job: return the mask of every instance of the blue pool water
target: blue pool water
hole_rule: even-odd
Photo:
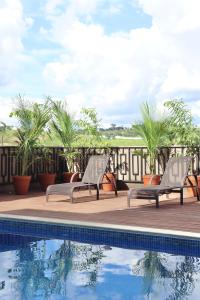
[[[63,226],[52,224],[41,224],[0,220],[0,300],[8,299],[21,300],[41,299],[56,300],[75,299],[86,300],[98,300],[111,299],[115,300],[148,299],[158,300],[187,299],[200,299],[200,242],[195,240],[188,240],[168,237],[156,236],[108,230],[102,230],[91,228],[82,228],[70,226]]]

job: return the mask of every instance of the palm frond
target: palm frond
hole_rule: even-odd
[[[149,159],[150,170],[153,174],[154,172],[154,162],[156,157],[158,153],[158,146],[162,146],[163,138],[163,137],[166,133],[167,127],[167,123],[165,119],[159,119],[157,120],[154,116],[153,111],[149,104],[146,102],[141,106],[142,122],[139,123],[134,125],[133,124],[133,128],[138,136],[139,136],[143,139],[148,151]]]
[[[38,142],[40,137],[43,133],[46,126],[49,120],[50,114],[50,109],[48,105],[35,103],[33,104],[20,96],[17,99],[17,106],[10,115],[16,117],[19,123],[19,127],[18,127],[16,132],[18,141],[18,157],[20,157],[22,165],[22,176],[26,173],[30,165],[34,162],[34,158],[32,154],[34,148],[38,146]]]

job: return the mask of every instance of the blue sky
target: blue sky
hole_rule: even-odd
[[[200,31],[200,20],[199,16],[200,4],[199,0],[92,0],[0,0],[0,99],[1,103],[0,120],[10,123],[9,113],[13,106],[14,99],[19,93],[27,98],[37,101],[43,101],[46,95],[65,100],[72,111],[78,113],[81,107],[95,107],[104,125],[114,124],[130,124],[139,119],[139,105],[144,101],[149,100],[158,110],[162,110],[162,104],[166,99],[177,98],[183,98],[191,109],[197,123],[199,123],[200,107],[200,43],[199,39]]]

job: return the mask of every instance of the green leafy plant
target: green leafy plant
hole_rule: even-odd
[[[150,173],[155,175],[155,160],[159,152],[159,147],[163,145],[164,141],[164,138],[167,131],[167,119],[161,118],[157,119],[154,117],[154,113],[153,110],[147,102],[144,102],[141,107],[142,122],[135,124],[132,125],[133,130],[142,138],[147,149],[146,157],[147,157],[149,164]]]
[[[182,99],[172,99],[174,100],[169,100],[164,103],[164,105],[168,110],[169,114],[168,119],[168,138],[172,141],[170,142],[176,145],[182,145],[187,147],[187,154],[189,155],[193,155],[195,154],[197,149],[195,148],[199,145],[200,139],[200,132],[198,128],[193,122],[193,120],[191,112],[188,108],[187,106]]]
[[[100,133],[99,127],[100,129],[101,120],[99,119],[98,118],[96,110],[93,108],[82,108],[80,113],[81,115],[80,119],[77,122],[79,129],[80,136],[78,141],[79,145],[88,147],[89,148],[96,147],[101,146],[99,147],[107,146],[107,144],[103,142],[101,131]]]
[[[80,153],[74,149],[73,144],[77,141],[78,137],[77,130],[77,124],[72,114],[69,113],[67,109],[66,103],[59,101],[55,101],[50,98],[48,98],[49,103],[52,111],[52,117],[51,128],[53,132],[64,148],[64,152],[60,154],[61,156],[65,158],[67,163],[69,173],[73,171],[74,161]]]
[[[33,154],[33,150],[38,146],[39,140],[42,135],[47,124],[49,120],[50,113],[49,108],[45,104],[31,103],[30,101],[26,100],[20,95],[17,98],[16,106],[10,116],[16,118],[18,122],[18,126],[16,131],[15,131],[17,139],[18,148],[17,152],[17,156],[21,161],[21,175],[26,175],[28,171],[29,166],[34,163],[35,159],[37,159]]]

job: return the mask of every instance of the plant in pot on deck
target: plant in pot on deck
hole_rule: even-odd
[[[79,152],[74,149],[73,145],[78,138],[77,129],[77,124],[73,116],[67,110],[66,103],[62,103],[61,101],[55,101],[49,98],[49,102],[52,110],[52,116],[51,127],[53,134],[58,140],[64,148],[60,156],[64,158],[67,164],[68,172],[64,172],[63,177],[65,182],[69,182],[71,180],[75,181],[78,180],[78,174],[77,170],[74,170],[74,166],[78,167],[76,162]]]
[[[40,186],[42,191],[46,191],[47,187],[50,185],[56,184],[55,183],[56,177],[56,173],[52,171],[54,164],[55,166],[55,162],[52,158],[52,150],[49,148],[43,147],[42,146],[40,150],[41,150],[39,159],[42,163],[43,167],[43,172],[38,174],[38,178]]]
[[[184,146],[186,150],[184,153],[171,153],[174,155],[188,155],[194,157],[194,161],[199,150],[200,138],[200,132],[198,126],[194,124],[194,123],[191,111],[182,99],[173,99],[165,101],[164,106],[168,109],[169,121],[168,132],[169,132],[168,136],[170,136],[171,144]],[[187,185],[195,186],[198,185],[200,190],[200,176],[193,176],[199,174],[198,166],[197,169],[190,172],[190,174],[187,178]],[[189,187],[186,189],[188,197],[196,196],[196,188]]]
[[[37,156],[34,156],[34,151],[37,147],[38,143],[40,137],[43,132],[46,125],[49,120],[49,111],[48,107],[42,104],[32,103],[26,100],[19,95],[17,99],[16,107],[10,115],[11,117],[15,117],[19,124],[16,130],[17,144],[18,144],[17,151],[17,161],[19,165],[18,172],[18,176],[13,176],[13,181],[16,194],[25,194],[28,192],[31,178],[28,174],[29,167],[33,164],[36,159],[38,159]]]
[[[79,121],[77,123],[79,127],[80,132],[81,132],[79,140],[79,142],[82,146],[87,147],[87,153],[89,154],[91,153],[91,149],[98,148],[104,151],[106,150],[106,154],[110,152],[108,143],[103,140],[102,135],[99,129],[101,126],[101,121],[98,117],[96,110],[93,108],[82,108],[81,111],[81,117]],[[116,176],[117,175],[112,172],[106,172],[102,179],[102,186],[103,190],[108,191],[115,191],[116,189]]]
[[[143,180],[144,184],[159,184],[160,180],[160,176],[156,174],[156,169],[155,167],[156,159],[159,153],[159,148],[165,144],[165,136],[167,132],[167,119],[161,118],[158,119],[154,117],[153,111],[150,105],[146,102],[144,102],[141,107],[142,122],[132,125],[133,130],[135,131],[138,136],[142,138],[145,145],[147,149],[147,153],[144,154],[140,152],[136,154],[143,156],[142,159],[146,158],[149,168],[149,174],[143,174]]]

